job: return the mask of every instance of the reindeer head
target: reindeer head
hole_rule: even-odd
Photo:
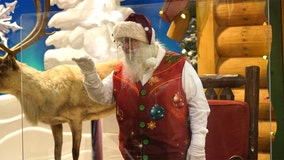
[[[48,20],[48,16],[50,9],[50,0],[45,0],[44,3],[44,11],[42,11],[42,8],[40,0],[34,0],[34,3],[36,8],[36,12],[37,20],[34,29],[20,42],[11,48],[6,47],[4,44],[0,43],[0,50],[4,51],[5,55],[4,56],[0,56],[0,80],[3,76],[7,76],[8,72],[9,71],[14,70],[14,71],[19,69],[19,68],[16,62],[16,56],[20,51],[25,49],[33,44],[44,36],[52,34],[53,33],[49,33],[49,34],[45,32]]]
[[[11,93],[11,86],[15,84],[13,83],[17,81],[17,78],[14,76],[17,75],[21,75],[16,73],[19,73],[19,67],[14,56],[7,54],[4,56],[0,56],[0,92],[3,93]],[[14,81],[11,80],[15,79],[14,80]]]

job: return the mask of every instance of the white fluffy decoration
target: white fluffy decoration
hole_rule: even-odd
[[[157,63],[157,59],[153,57],[152,57],[148,59],[147,58],[146,63],[149,67],[150,68],[154,68],[155,67]]]
[[[71,31],[66,30],[62,30],[64,31],[56,32],[52,35],[52,37],[49,36],[46,40],[45,42],[47,46],[51,46],[52,45],[56,48],[60,48],[65,47],[67,46],[69,42],[68,41],[68,35],[72,34],[71,33]]]
[[[70,47],[66,47],[64,48],[52,49],[48,50],[45,54],[45,58],[46,60],[44,62],[44,66],[47,67],[51,68],[58,65],[61,65],[62,63],[67,64],[76,64],[70,59],[73,57],[74,57],[79,54],[84,53],[84,51],[83,49],[77,50],[75,50]],[[61,54],[58,54],[59,53]]]
[[[112,59],[117,58],[114,52],[109,52],[107,53],[105,52],[111,48],[115,48],[114,43],[112,43],[112,40],[110,36],[111,33],[109,31],[106,27],[96,27],[86,31],[84,37],[85,37],[84,46],[86,48],[84,48],[87,53],[97,60],[105,61],[109,59],[111,55]],[[106,34],[101,34],[101,33],[105,33]]]
[[[53,15],[47,26],[61,29],[54,34],[48,37],[46,41],[46,46],[53,46],[56,48],[46,51],[44,59],[45,69],[47,70],[55,66],[62,64],[76,64],[71,59],[78,54],[90,54],[96,61],[96,63],[117,58],[116,47],[113,42],[113,38],[111,36],[113,27],[116,23],[125,19],[125,17],[134,12],[131,8],[126,7],[122,7],[119,5],[121,0],[101,0],[103,1],[95,0],[51,0],[51,5],[56,5],[64,10]]]
[[[64,9],[72,8],[82,1],[84,0],[50,0],[50,4],[53,5],[57,5],[59,8]]]
[[[75,28],[71,33],[69,37],[69,42],[71,47],[75,49],[79,49],[82,48],[82,47],[84,43],[84,33],[89,30],[87,30],[87,29],[79,26]]]

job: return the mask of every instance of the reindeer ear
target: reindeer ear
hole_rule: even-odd
[[[19,69],[19,66],[17,65],[15,56],[10,55],[6,55],[8,56],[0,57],[0,74],[1,76],[6,74],[8,70],[13,70],[15,71]]]
[[[13,55],[8,55],[7,59],[8,57],[8,62],[12,69],[14,70],[18,70],[19,68],[19,67],[16,61],[16,57]]]

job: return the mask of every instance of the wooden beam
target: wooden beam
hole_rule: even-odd
[[[198,73],[201,74],[212,74],[216,73],[216,65],[218,61],[219,56],[218,55],[215,46],[215,40],[216,24],[214,16],[214,11],[213,4],[214,0],[198,0],[196,3],[197,28],[198,40]]]

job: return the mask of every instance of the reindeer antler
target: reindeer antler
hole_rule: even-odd
[[[44,12],[42,12],[42,8],[40,0],[34,0],[35,5],[36,9],[37,19],[36,24],[32,31],[20,42],[14,46],[10,49],[4,45],[5,44],[0,43],[0,50],[4,51],[9,54],[14,56],[22,50],[30,46],[43,37],[49,35],[53,33],[46,33],[45,31],[47,24],[48,20],[48,16],[50,9],[50,0],[45,0],[44,8]]]

